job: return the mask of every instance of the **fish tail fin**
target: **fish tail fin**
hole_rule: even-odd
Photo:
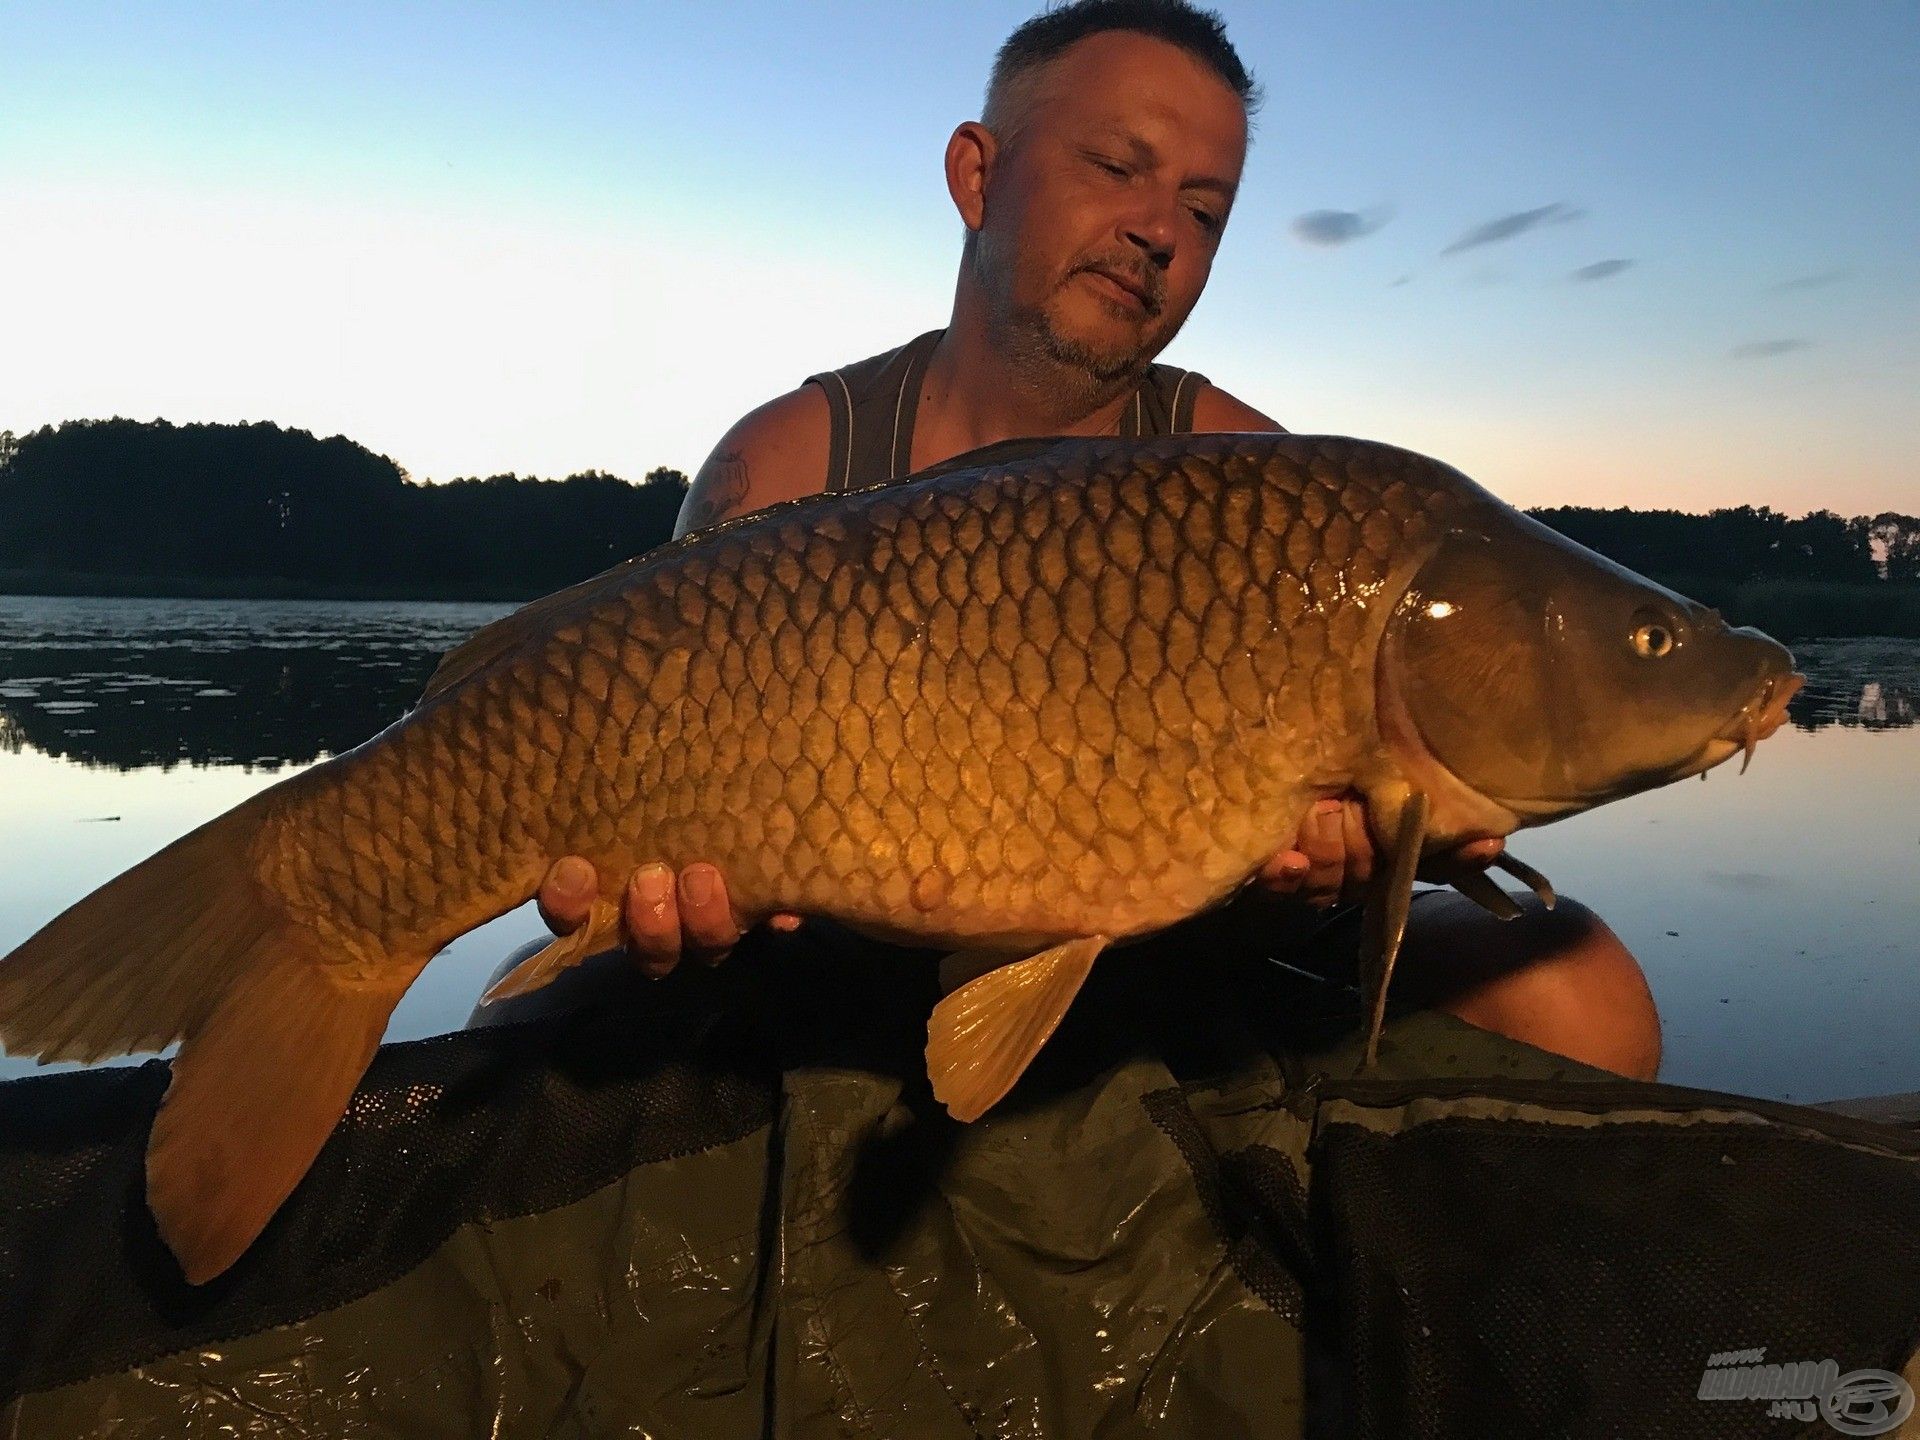
[[[272,948],[274,932],[285,929],[283,903],[257,879],[252,858],[255,838],[272,817],[264,795],[244,803],[175,841],[71,906],[0,961],[0,1042],[10,1054],[87,1062],[137,1051],[162,1049],[204,1026],[229,985]]]
[[[285,902],[259,879],[254,856],[262,828],[276,823],[277,804],[270,791],[199,827],[73,905],[0,961],[0,1044],[8,1053],[82,1062],[182,1043],[149,1146],[149,1201],[164,1236],[196,1283],[224,1269],[259,1231],[311,1162],[371,1057],[392,1007],[421,967],[386,962],[376,983],[344,977],[340,957],[319,934],[289,918]]]
[[[148,1203],[161,1233],[190,1283],[201,1284],[228,1268],[251,1244],[310,1167],[342,1115],[379,1044],[390,1014],[417,970],[397,981],[341,983],[311,956],[284,948],[237,979],[210,1016],[183,1044],[149,1141],[146,1166]]]

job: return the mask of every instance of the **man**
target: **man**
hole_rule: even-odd
[[[991,442],[1022,436],[1144,434],[1178,431],[1282,431],[1276,421],[1199,376],[1152,364],[1200,299],[1240,182],[1257,90],[1214,16],[1179,0],[1084,0],[1023,24],[998,53],[982,120],[960,124],[945,149],[946,185],[967,231],[948,326],[874,359],[818,376],[750,412],[729,430],[695,478],[678,523],[681,534],[792,497],[888,482]],[[1416,906],[1400,968],[1404,988],[1468,1022],[1605,1069],[1651,1079],[1659,1060],[1658,1020],[1639,965],[1607,928],[1585,908],[1565,902],[1553,913],[1525,901],[1522,919],[1503,925],[1454,894],[1432,893]],[[1291,900],[1297,951],[1352,949],[1354,926],[1319,922],[1313,913],[1355,893],[1374,863],[1364,816],[1356,801],[1323,800],[1294,844],[1261,869],[1259,885]],[[669,972],[684,951],[718,961],[742,933],[716,868],[692,863],[677,877],[657,863],[630,877],[625,908],[631,955],[651,975]],[[553,866],[539,894],[543,916],[562,934],[583,922],[599,881],[588,861],[570,856]],[[1484,866],[1501,848],[1493,838],[1468,843],[1427,875],[1444,881],[1450,866]]]

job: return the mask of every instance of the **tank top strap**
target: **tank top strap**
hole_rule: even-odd
[[[807,376],[807,382],[819,385],[829,401],[830,425],[826,491],[835,494],[903,477],[910,466],[914,424],[926,366],[944,330],[929,331],[894,349],[838,369]]]
[[[806,378],[824,391],[829,404],[830,424],[826,490],[834,494],[900,479],[910,472],[915,424],[925,370],[944,330],[935,329],[882,354]],[[1195,397],[1209,382],[1202,374],[1156,363],[1150,366],[1121,418],[1120,434],[1131,439],[1191,432]]]
[[[1190,433],[1193,427],[1193,410],[1198,393],[1210,383],[1203,374],[1162,364],[1152,364],[1148,370],[1135,394],[1126,433],[1141,437]]]

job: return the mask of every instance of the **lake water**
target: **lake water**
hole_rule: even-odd
[[[1601,913],[1643,961],[1665,1021],[1668,1081],[1802,1101],[1920,1089],[1920,641],[1831,640],[1795,647],[1810,684],[1793,705],[1793,724],[1764,745],[1744,778],[1732,767],[1517,838],[1514,849]],[[97,885],[274,780],[365,738],[404,712],[444,651],[509,605],[35,598],[0,596],[0,954]],[[390,1040],[438,1033],[462,1025],[487,974],[507,949],[544,931],[529,905],[463,938],[432,964],[395,1012]],[[0,1057],[0,1079],[34,1072],[33,1061]]]

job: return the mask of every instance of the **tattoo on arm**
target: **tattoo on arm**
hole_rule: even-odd
[[[677,534],[684,534],[706,528],[731,515],[747,497],[750,484],[747,466],[741,452],[728,450],[714,454],[697,475],[683,504]]]

